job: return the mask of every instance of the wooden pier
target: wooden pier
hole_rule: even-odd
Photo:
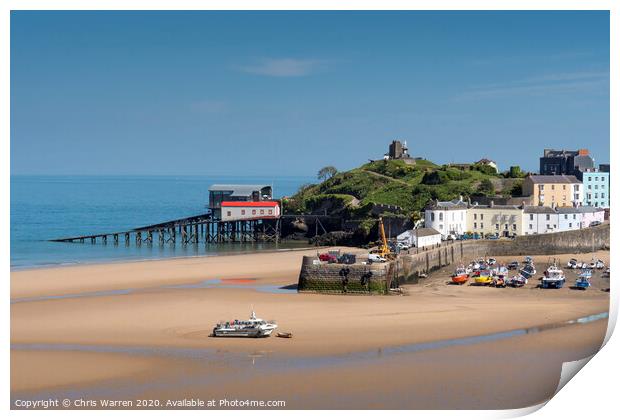
[[[207,244],[226,243],[279,242],[281,225],[280,219],[260,219],[229,221],[214,220],[209,213],[137,228],[125,231],[52,239],[53,242],[72,242],[98,244],[96,243],[118,245],[122,243],[126,246],[133,244],[137,246],[158,244],[162,246],[168,244],[194,244],[203,243]]]

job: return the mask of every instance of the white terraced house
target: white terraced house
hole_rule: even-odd
[[[467,204],[462,201],[462,196],[458,200],[446,201],[433,201],[425,208],[425,227],[434,229],[441,234],[442,239],[446,239],[450,235],[460,235],[467,231]]]

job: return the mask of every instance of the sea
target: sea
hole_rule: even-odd
[[[208,202],[208,187],[215,183],[237,184],[264,184],[273,186],[274,197],[293,195],[301,185],[314,181],[313,177],[229,177],[193,176],[39,176],[11,175],[10,230],[11,270],[76,264],[198,256],[276,248],[275,244],[222,244],[158,245],[126,246],[122,240],[119,245],[105,244],[51,242],[50,239],[120,231],[204,213]],[[291,244],[284,243],[276,247],[282,248],[303,246],[299,243]]]

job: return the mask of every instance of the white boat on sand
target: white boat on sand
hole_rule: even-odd
[[[278,327],[275,321],[266,321],[257,317],[253,310],[249,320],[236,320],[229,322],[220,321],[213,330],[213,337],[246,337],[257,338],[270,336],[277,327]]]

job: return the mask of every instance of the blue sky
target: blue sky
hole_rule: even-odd
[[[609,162],[609,14],[605,12],[58,12],[13,12],[11,19],[11,173],[16,174],[309,175],[328,164],[344,170],[382,156],[392,138],[407,140],[411,153],[440,163],[473,161],[485,156],[496,160],[502,169],[514,164],[535,171],[543,148],[589,148],[598,163]]]

